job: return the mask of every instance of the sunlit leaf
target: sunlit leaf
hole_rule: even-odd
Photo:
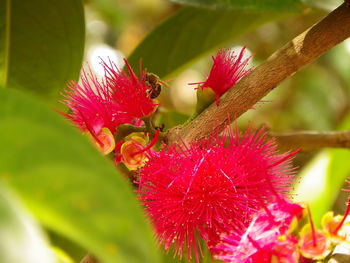
[[[305,4],[310,6],[313,7],[322,9],[327,10],[332,10],[334,9],[342,3],[345,2],[342,0],[302,0]]]
[[[131,187],[126,178],[119,175],[115,167],[107,160],[71,125],[54,111],[20,92],[12,89],[0,89],[0,144],[2,148],[0,152],[0,176],[5,179],[20,195],[37,218],[47,227],[73,240],[95,255],[105,263],[159,262],[158,256],[151,231],[137,202]]]

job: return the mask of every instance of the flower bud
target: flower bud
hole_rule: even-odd
[[[141,167],[148,161],[147,154],[143,149],[146,147],[146,142],[143,137],[137,136],[131,136],[130,139],[123,143],[120,150],[121,158],[121,160],[129,170],[136,170]]]
[[[110,130],[107,128],[102,128],[98,135],[93,136],[91,133],[87,133],[89,137],[98,150],[103,154],[106,155],[110,153],[114,150],[115,146],[115,142],[114,137]]]
[[[318,259],[323,259],[329,252],[329,248],[331,243],[331,239],[329,235],[329,234],[324,231],[318,230],[312,231],[310,224],[306,224],[303,228],[300,233],[299,248],[302,255],[307,258]]]

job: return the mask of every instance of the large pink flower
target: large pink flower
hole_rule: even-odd
[[[115,65],[115,64],[111,62],[108,64],[102,61],[105,71],[105,76],[108,86],[112,92],[112,96],[115,101],[131,116],[135,118],[141,118],[146,117],[150,115],[156,110],[157,106],[153,99],[151,99],[150,95],[152,87],[147,83],[146,77],[147,75],[145,71],[140,72],[140,77],[138,78],[132,69],[127,60],[124,59],[124,61],[128,70],[129,74],[124,71],[120,71]]]
[[[271,202],[288,191],[295,170],[289,165],[292,154],[278,155],[274,141],[265,141],[264,130],[256,132],[247,131],[241,138],[232,132],[226,137],[214,137],[209,140],[190,144],[188,147],[184,145],[174,145],[157,153],[153,153],[145,167],[140,171],[139,188],[140,196],[155,227],[160,241],[168,250],[174,242],[176,254],[181,256],[185,250],[189,258],[193,255],[199,261],[199,252],[198,248],[201,236],[210,248],[218,242],[222,233],[245,228],[251,220],[251,215],[265,206],[267,202]]]
[[[98,135],[103,128],[108,128],[113,134],[119,124],[131,122],[132,118],[129,114],[128,115],[118,102],[114,100],[110,89],[103,80],[99,80],[90,72],[83,71],[81,75],[81,84],[72,81],[68,86],[69,88],[64,95],[65,99],[62,103],[68,106],[71,112],[64,115],[73,121],[76,125],[80,127],[82,131],[88,131],[93,135]]]
[[[216,57],[212,57],[213,61],[213,65],[206,81],[199,84],[201,88],[211,88],[215,93],[217,97],[218,97],[225,93],[229,89],[233,86],[242,78],[247,75],[251,71],[245,69],[248,63],[249,59],[243,59],[244,53],[245,48],[242,48],[238,56],[232,51],[228,50],[222,50],[218,51]]]
[[[250,224],[246,231],[234,231],[224,237],[222,242],[215,247],[215,258],[228,262],[234,263],[238,262],[245,263],[269,263],[274,262],[293,263],[297,263],[299,258],[299,253],[297,245],[297,239],[289,233],[293,219],[300,219],[304,208],[298,204],[292,203],[282,199],[276,202],[271,204],[257,214]]]
[[[115,147],[114,136],[117,128],[120,124],[131,123],[138,126],[142,120],[140,119],[150,115],[154,112],[157,106],[150,97],[151,86],[146,80],[146,72],[142,72],[139,80],[126,60],[125,61],[129,75],[119,69],[111,62],[108,64],[103,61],[101,62],[104,67],[105,75],[100,81],[90,72],[83,71],[81,77],[81,84],[75,82],[71,82],[68,89],[63,96],[66,98],[62,102],[70,108],[70,114],[61,113],[73,121],[83,132],[86,132],[92,136],[94,142],[99,150],[105,154],[110,153]]]

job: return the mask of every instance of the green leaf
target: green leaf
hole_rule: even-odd
[[[63,251],[59,248],[54,247],[53,249],[52,247],[52,251],[54,252],[57,259],[57,262],[55,263],[74,263],[74,260],[71,258]]]
[[[225,9],[225,10],[229,9],[233,10],[261,12],[268,11],[299,11],[301,4],[301,0],[282,0],[284,1],[278,0],[171,0],[172,2],[199,7],[215,9]]]
[[[316,8],[327,10],[329,10],[329,11],[334,9],[338,6],[344,2],[344,0],[302,0],[305,4],[310,6]]]
[[[144,40],[129,57],[129,61],[134,68],[137,69],[140,59],[149,72],[153,72],[163,78],[171,74],[185,66],[196,59],[212,50],[221,46],[230,41],[239,37],[266,22],[276,20],[287,14],[281,12],[277,13],[264,13],[258,14],[227,11],[217,11],[193,8],[184,8],[163,23],[147,36]]]
[[[310,206],[315,223],[319,225],[322,217],[325,213],[331,209],[346,179],[350,173],[350,151],[347,149],[327,149],[320,152],[300,173],[301,180],[296,189],[297,201],[302,201],[307,202]],[[340,128],[343,130],[350,129],[350,114]]]
[[[87,251],[81,247],[76,243],[69,239],[64,236],[60,235],[57,233],[46,229],[50,240],[53,247],[55,248],[56,252],[58,251],[64,253],[66,253],[73,261],[78,262],[87,254]],[[57,257],[60,258],[60,255]]]
[[[83,53],[85,33],[83,6],[81,0],[32,0],[28,1],[16,0],[2,0],[0,3],[0,85],[13,87],[21,89],[28,89],[38,94],[46,96],[50,95],[53,96],[58,94],[69,80],[77,79],[81,66]]]
[[[2,149],[0,153],[0,175],[17,191],[37,218],[47,227],[71,239],[95,255],[104,263],[129,262],[127,263],[159,262],[159,257],[154,244],[153,235],[136,200],[135,195],[128,180],[119,174],[111,161],[106,160],[75,128],[54,111],[22,93],[13,89],[0,89],[0,144]]]
[[[25,210],[20,203],[12,193],[10,193],[6,186],[0,180],[0,253],[0,263],[51,263],[55,262],[55,259],[40,228],[32,218]]]

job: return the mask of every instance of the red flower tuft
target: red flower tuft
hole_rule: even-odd
[[[82,131],[89,131],[93,136],[97,136],[103,128],[108,128],[113,134],[119,124],[125,123],[129,123],[132,119],[113,98],[111,91],[107,85],[103,82],[98,80],[91,72],[89,73],[83,71],[81,77],[81,84],[72,81],[68,86],[69,88],[64,95],[65,99],[62,103],[69,107],[72,112],[64,115],[73,121],[77,125],[79,126]]]
[[[213,65],[211,69],[210,73],[206,81],[201,83],[200,88],[211,88],[216,94],[217,98],[223,94],[229,89],[233,86],[242,78],[247,75],[251,71],[244,69],[247,65],[250,58],[243,60],[245,48],[242,48],[238,56],[235,55],[233,51],[227,50],[222,50],[218,51],[216,57],[212,57],[213,61]]]
[[[200,253],[198,249],[201,236],[210,248],[218,242],[221,234],[246,227],[251,219],[251,215],[289,190],[294,171],[289,164],[292,154],[277,155],[276,144],[272,141],[265,141],[264,130],[256,132],[247,131],[240,140],[238,133],[229,132],[229,137],[214,137],[210,140],[194,143],[187,147],[174,145],[157,153],[152,153],[149,162],[140,170],[139,189],[140,198],[143,202],[149,215],[155,226],[159,241],[168,249],[174,243],[176,254],[181,256],[185,250],[190,259],[193,253],[198,263]]]
[[[109,87],[112,91],[112,96],[115,101],[118,101],[118,104],[131,116],[135,118],[141,118],[146,117],[152,114],[157,108],[157,104],[151,99],[149,94],[152,88],[147,84],[146,79],[146,72],[144,71],[140,73],[140,77],[138,79],[137,77],[129,64],[127,60],[124,59],[129,75],[125,72],[118,69],[112,61],[108,64],[102,61],[105,71],[105,76],[107,83]]]
[[[253,220],[245,232],[234,232],[224,237],[222,242],[215,247],[215,258],[228,262],[255,263],[259,262],[264,263],[276,262],[297,263],[299,258],[299,253],[297,245],[297,239],[289,233],[293,219],[300,219],[304,208],[298,204],[292,203],[282,199],[276,202],[271,204],[258,214]]]

